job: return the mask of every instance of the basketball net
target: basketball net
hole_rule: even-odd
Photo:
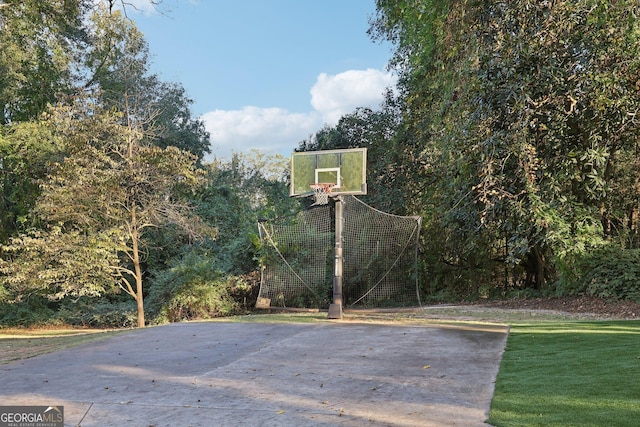
[[[328,204],[329,198],[331,191],[337,184],[331,183],[317,183],[309,185],[314,193],[314,197],[315,203],[312,205],[324,205]]]

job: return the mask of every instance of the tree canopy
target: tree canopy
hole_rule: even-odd
[[[512,2],[394,1],[378,0],[378,14],[372,26],[372,33],[397,43],[393,64],[400,74],[404,137],[397,141],[408,150],[417,145],[420,161],[412,166],[415,176],[427,179],[425,191],[419,194],[435,244],[428,249],[439,254],[431,260],[431,274],[441,273],[458,282],[458,286],[476,291],[483,282],[494,287],[497,279],[508,287],[518,283],[539,288],[567,277],[574,257],[606,243],[634,249],[637,245],[638,174],[637,161],[639,56],[640,26],[636,2],[595,0],[543,2],[522,0]]]
[[[575,0],[533,1],[378,0],[370,29],[371,38],[390,40],[396,47],[389,65],[399,76],[398,87],[390,90],[379,109],[359,108],[299,143],[299,151],[368,147],[368,203],[389,213],[422,216],[421,281],[423,301],[519,295],[589,293],[597,296],[640,299],[635,263],[640,255],[640,164],[639,160],[640,62],[640,11],[636,1]],[[211,138],[201,119],[192,116],[190,98],[180,83],[166,82],[150,71],[149,46],[134,22],[116,7],[120,0],[2,1],[0,7],[0,323],[22,324],[48,316],[83,324],[144,326],[150,316],[160,322],[229,314],[255,296],[260,257],[255,221],[293,214],[305,204],[287,197],[288,172],[285,158],[257,153],[236,154],[230,160],[206,162]]]
[[[67,1],[43,6],[42,2],[7,2],[0,7],[1,44],[0,65],[4,71],[0,87],[0,97],[3,107],[0,135],[0,289],[1,304],[29,304],[38,299],[58,303],[73,299],[108,297],[120,289],[137,301],[137,326],[145,326],[144,295],[149,292],[142,285],[150,276],[147,266],[151,253],[159,252],[166,243],[156,231],[165,228],[181,245],[189,246],[201,238],[216,238],[215,226],[204,222],[196,211],[195,198],[206,177],[201,165],[205,154],[209,152],[209,136],[200,120],[191,116],[190,101],[180,84],[164,82],[148,71],[150,67],[147,43],[132,21],[113,8],[113,2],[97,5],[93,2]]]

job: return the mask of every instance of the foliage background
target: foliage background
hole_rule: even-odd
[[[640,194],[639,132],[640,90],[640,9],[635,1],[576,0],[566,1],[377,0],[370,30],[371,38],[390,40],[396,48],[389,66],[399,75],[399,86],[389,91],[379,110],[359,108],[299,143],[298,150],[368,147],[368,204],[386,212],[423,217],[420,258],[422,301],[430,302],[533,295],[593,295],[606,298],[640,300],[638,269]],[[211,143],[202,121],[191,114],[191,101],[179,83],[165,82],[149,71],[149,48],[134,22],[110,8],[112,2],[80,0],[23,1],[0,6],[0,326],[51,323],[128,326],[136,323],[167,321],[225,315],[249,309],[256,295],[260,255],[256,236],[258,219],[286,216],[304,207],[306,202],[288,198],[288,167],[285,159],[256,152],[234,155],[232,159],[204,162]]]

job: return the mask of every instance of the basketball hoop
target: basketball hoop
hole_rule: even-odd
[[[324,205],[328,204],[329,198],[331,191],[336,185],[335,183],[316,183],[314,184],[310,184],[311,189],[313,190],[314,194],[315,203],[312,205]]]

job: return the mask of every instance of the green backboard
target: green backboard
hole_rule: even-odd
[[[290,197],[305,196],[314,194],[310,185],[320,183],[332,183],[336,186],[332,189],[332,194],[346,194],[361,195],[367,193],[366,176],[366,148],[355,148],[351,149],[314,151],[308,152],[294,152],[291,157],[291,180]]]

